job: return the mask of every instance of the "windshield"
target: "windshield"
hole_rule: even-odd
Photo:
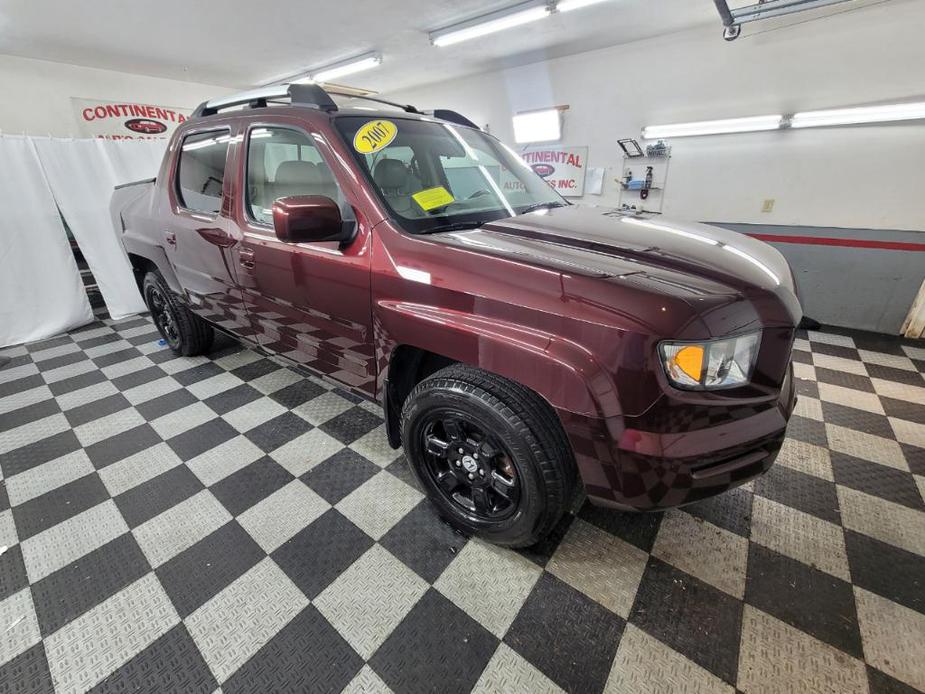
[[[448,123],[397,118],[375,118],[347,116],[335,119],[336,125],[356,160],[396,220],[409,231],[420,233],[477,225],[544,207],[562,206],[568,204],[518,156],[497,140],[477,130]]]

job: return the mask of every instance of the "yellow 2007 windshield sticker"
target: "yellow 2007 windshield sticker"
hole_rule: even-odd
[[[390,144],[398,134],[398,128],[392,121],[379,119],[365,123],[357,131],[353,140],[353,145],[356,151],[363,154],[370,154],[378,151]]]
[[[449,204],[455,201],[455,198],[442,186],[426,189],[413,194],[412,197],[419,206],[425,211],[429,211]]]

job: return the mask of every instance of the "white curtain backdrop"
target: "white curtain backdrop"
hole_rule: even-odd
[[[49,337],[90,322],[94,319],[84,288],[57,209],[32,142],[27,137],[0,136],[0,347]]]
[[[109,203],[115,185],[156,176],[166,146],[167,140],[143,140],[117,141],[93,139],[32,138],[52,193],[93,274],[111,317],[117,319],[146,310],[134,279],[130,264],[120,242],[109,213]]]

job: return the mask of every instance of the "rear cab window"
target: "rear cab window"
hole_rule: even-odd
[[[228,149],[231,138],[230,130],[224,129],[188,135],[183,139],[177,161],[176,192],[180,205],[190,211],[213,215],[218,213],[221,209],[224,180]]]

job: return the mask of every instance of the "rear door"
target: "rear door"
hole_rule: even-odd
[[[237,211],[243,233],[239,279],[259,342],[265,349],[289,358],[302,365],[370,394],[375,395],[375,364],[371,320],[369,229],[355,211],[356,203],[348,188],[336,179],[331,152],[323,136],[300,123],[291,125],[257,123],[251,123],[241,144],[241,193]],[[358,224],[357,236],[347,248],[340,248],[337,243],[284,243],[277,238],[272,223],[272,201],[293,195],[323,195],[338,201],[343,218]]]
[[[196,129],[186,134],[178,143],[168,183],[170,210],[164,230],[164,247],[192,311],[228,330],[245,335],[249,333],[250,324],[238,284],[237,270],[242,234],[231,217],[233,197],[231,187],[234,178],[230,164],[235,134],[231,125]]]

